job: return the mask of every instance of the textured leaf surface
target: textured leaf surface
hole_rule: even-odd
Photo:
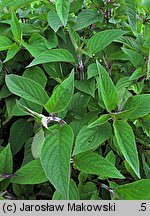
[[[47,94],[41,86],[37,83],[27,78],[16,75],[7,75],[6,78],[6,84],[8,88],[12,93],[17,95],[23,98],[38,104],[40,105],[44,105],[48,100],[48,98],[49,98]]]
[[[14,43],[9,49],[7,53],[6,60],[5,58],[4,63],[8,61],[14,57],[18,52],[20,50],[20,46],[16,43]]]
[[[115,108],[119,101],[117,91],[115,86],[112,81],[107,72],[104,68],[105,67],[101,66],[99,62],[97,62],[97,66],[99,74],[98,84],[98,88],[100,93],[102,97],[102,99],[108,112],[111,112],[114,108],[115,110]]]
[[[29,67],[40,64],[51,62],[74,62],[74,58],[71,53],[67,50],[63,49],[55,49],[53,50],[48,50],[42,53],[31,62],[28,66]]]
[[[32,145],[31,147],[32,153],[34,158],[40,158],[41,153],[45,138],[44,135],[44,130],[43,132],[42,127],[35,135],[33,139]]]
[[[69,192],[70,172],[70,161],[72,148],[73,140],[73,132],[70,126],[68,125],[64,125],[64,126],[51,129],[51,133],[46,136],[44,144],[42,149],[41,156],[41,162],[46,175],[49,180],[54,186],[62,195],[64,199],[69,199]]]
[[[79,170],[86,173],[93,174],[94,174],[111,178],[117,178],[122,179],[124,178],[116,168],[116,167],[112,165],[109,161],[96,153],[90,152],[85,152],[87,153],[83,153],[76,156],[75,157],[74,159],[75,165],[78,169]]]
[[[25,77],[34,81],[41,85],[44,89],[45,87],[47,82],[47,78],[45,74],[41,68],[37,66],[34,67],[30,68],[29,68],[24,71],[23,76],[24,77]]]
[[[0,51],[6,50],[10,48],[12,45],[13,44],[11,40],[4,36],[0,36]]]
[[[77,187],[75,182],[71,179],[70,181],[69,188],[69,200],[80,200],[79,191]],[[55,192],[52,199],[55,200],[63,200],[63,196],[57,191],[55,191]]]
[[[80,79],[80,81],[76,80],[75,83],[75,87],[81,91],[92,96],[93,98],[95,94],[95,87],[96,89],[95,84],[95,79],[88,79],[90,80],[85,80],[81,81]]]
[[[88,151],[93,149],[97,147],[105,141],[111,136],[111,127],[109,123],[107,123],[105,124],[95,128],[89,128],[86,126],[85,126],[82,128],[77,136],[74,149],[74,153],[72,154],[76,155],[80,153]]]
[[[17,42],[21,42],[22,37],[22,33],[21,26],[16,16],[15,12],[12,12],[11,25],[11,29],[13,36],[16,41]]]
[[[58,86],[57,86],[52,95],[48,101],[45,106],[46,110],[51,113],[63,111],[69,104],[72,98],[74,90],[74,72],[72,72],[69,77],[65,80]]]
[[[136,146],[135,137],[131,127],[127,122],[123,121],[119,120],[121,121],[118,121],[114,122],[113,127],[114,125],[115,138],[116,136],[117,143],[121,152],[126,160],[133,170],[138,177],[140,177],[139,168],[139,163],[138,154]]]
[[[135,182],[123,185],[120,186],[116,188],[115,193],[116,194],[120,197],[121,200],[150,200],[150,194],[149,190],[150,186],[150,179],[143,179],[141,180],[135,181]]]
[[[2,151],[0,154],[0,174],[11,174],[13,169],[12,152],[11,154],[10,144],[8,144]]]
[[[16,121],[15,121],[10,130],[9,143],[10,143],[13,154],[14,155],[21,149],[23,145],[27,140],[27,139],[31,137],[33,132],[33,127],[31,122],[28,122],[24,119],[20,119]]]
[[[123,110],[130,109],[136,107],[137,107],[135,111],[131,113],[131,115],[127,118],[132,119],[142,117],[148,114],[149,112],[150,114],[150,94],[140,94],[142,95],[138,95],[130,97],[127,101],[123,108]]]
[[[68,15],[70,7],[70,2],[72,1],[68,0],[57,0],[56,3],[56,10],[59,17],[64,26],[66,26],[68,17]]]
[[[122,47],[123,52],[127,55],[128,55],[129,60],[130,60],[134,67],[138,68],[139,67],[143,67],[144,63],[144,57],[142,55],[135,51],[129,49],[123,48]],[[138,58],[138,62],[137,60]]]
[[[63,25],[58,15],[56,15],[58,14],[52,11],[49,11],[47,19],[48,19],[48,23],[51,28],[56,32],[57,32],[60,27],[63,26]]]
[[[79,15],[78,15],[75,27],[76,30],[80,30],[80,29],[88,27],[88,26],[97,22],[102,22],[103,19],[101,14],[96,11],[98,10],[85,9],[84,10],[83,9]]]
[[[17,171],[15,174],[16,174],[16,176],[12,178],[11,182],[13,183],[20,184],[38,184],[48,181],[48,180],[43,170],[42,166],[40,162],[40,160],[32,160],[32,161],[28,163],[22,167],[18,170]]]
[[[114,29],[112,30],[107,30],[100,32],[96,33],[95,35],[90,38],[87,45],[91,53],[94,54],[102,50],[112,42],[117,39],[121,37],[122,35],[126,33],[127,32],[120,30]]]
[[[111,119],[111,116],[109,114],[106,114],[102,115],[97,119],[95,121],[88,125],[88,128],[92,128],[98,126],[99,126],[105,123],[110,119]]]

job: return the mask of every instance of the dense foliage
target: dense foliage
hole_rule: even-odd
[[[0,199],[7,199],[105,199],[150,199],[150,78],[150,0],[71,0],[43,0],[39,1],[31,0],[0,0],[0,7],[0,129]]]

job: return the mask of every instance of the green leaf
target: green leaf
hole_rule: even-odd
[[[14,43],[8,50],[6,58],[4,61],[4,63],[8,61],[14,57],[18,52],[20,50],[20,46],[18,44]]]
[[[98,127],[94,128],[89,128],[86,126],[83,127],[78,134],[76,140],[73,155],[76,155],[83,152],[87,152],[88,151],[96,148],[105,141],[110,138],[112,130],[111,131],[111,127],[109,123],[106,123]]]
[[[66,26],[68,18],[68,15],[70,7],[70,0],[57,0],[55,4],[56,6],[56,10],[59,17],[64,26]]]
[[[26,4],[37,1],[35,0],[12,0],[14,1],[10,0],[5,0],[4,2],[3,0],[0,6],[0,10],[1,10],[6,7],[10,7],[10,5],[12,9],[16,9],[24,5],[28,5]]]
[[[142,69],[141,67],[140,67],[136,69],[132,74],[129,79],[129,81],[132,81],[137,79],[145,75],[145,73]]]
[[[11,174],[13,169],[13,160],[11,151],[10,146],[10,144],[8,144],[2,151],[0,154],[0,174]]]
[[[93,182],[87,182],[84,184],[80,183],[79,186],[78,185],[81,200],[90,200],[92,196],[93,195],[97,193],[98,191],[97,187],[96,186]]]
[[[148,58],[147,69],[147,79],[149,79],[150,77],[150,49],[149,52]]]
[[[15,41],[20,43],[22,39],[22,33],[21,26],[18,20],[14,11],[12,11],[11,24],[11,29],[13,36],[15,40]]]
[[[71,41],[74,46],[76,50],[80,47],[80,38],[77,32],[72,28],[68,25],[68,29]]]
[[[19,116],[30,115],[30,113],[26,111],[28,110],[26,109],[22,109],[22,107],[25,107],[31,110],[34,110],[34,112],[41,113],[42,113],[43,106],[42,108],[42,106],[32,102],[24,99],[22,98],[21,98],[17,101],[16,97],[15,100],[14,98],[15,102],[14,106],[12,106],[10,114],[10,116]],[[11,101],[8,102],[11,103]]]
[[[87,71],[88,79],[89,79],[96,76],[97,74],[98,76],[98,71],[97,66],[94,62],[92,65],[91,63],[88,67]]]
[[[78,119],[82,119],[86,111],[88,103],[89,103],[90,97],[90,96],[81,92],[78,92],[74,94],[68,108],[69,112],[70,110],[72,114],[73,117],[74,115],[74,118]]]
[[[27,78],[16,75],[11,74],[6,76],[6,84],[8,88],[12,93],[17,95],[23,98],[38,104],[40,105],[44,105],[48,100],[48,98],[49,98],[47,94],[41,86],[37,83]]]
[[[79,80],[81,81],[76,80],[75,83],[75,87],[79,90],[85,93],[91,95],[94,99],[95,91],[95,87],[96,89],[95,84],[95,79],[90,79],[88,80]]]
[[[31,62],[28,66],[29,67],[40,64],[51,62],[70,62],[70,63],[75,61],[73,56],[72,55],[68,50],[62,49],[55,49],[53,50],[48,50],[42,53]]]
[[[32,161],[33,159],[34,161],[34,158],[31,151],[31,147],[33,139],[32,137],[30,138],[26,141],[26,142],[24,146],[24,156],[23,160],[22,165],[23,166]]]
[[[123,185],[121,185],[114,190],[116,191],[114,191],[116,195],[118,195],[121,200],[150,200],[150,194],[149,190],[150,186],[150,179],[144,179],[136,181],[135,182]]]
[[[122,112],[115,113],[113,114],[117,119],[126,120],[131,117],[129,116],[132,116],[132,113],[136,111],[137,107],[132,107],[131,109],[122,111]]]
[[[142,55],[135,51],[129,49],[123,48],[122,47],[123,52],[127,55],[128,55],[129,59],[133,65],[134,67],[138,68],[139,67],[143,67],[145,62],[144,59],[144,57]],[[137,60],[138,58],[138,62]]]
[[[102,115],[97,119],[93,122],[88,125],[88,128],[92,128],[98,126],[100,126],[105,123],[112,118],[111,117],[109,114],[105,114],[103,115]]]
[[[102,50],[111,43],[115,40],[119,38],[124,34],[127,32],[120,30],[114,29],[112,30],[105,30],[97,33],[89,39],[87,46],[92,54],[94,54],[101,51]]]
[[[69,125],[65,125],[61,127],[56,127],[50,128],[51,133],[47,133],[46,135],[45,142],[44,142],[41,154],[41,162],[46,175],[49,180],[59,192],[60,192],[64,199],[69,199],[69,192],[70,172],[70,161],[72,148],[73,140],[73,132],[70,126]]]
[[[42,149],[44,142],[45,138],[44,136],[44,132],[42,128],[35,134],[35,135],[33,139],[32,146],[31,145],[32,154],[34,158],[39,158],[41,154]]]
[[[52,11],[49,11],[48,16],[47,17],[49,26],[56,32],[57,32],[60,27],[63,26],[63,25],[58,15],[56,15],[58,14]]]
[[[69,200],[80,200],[79,192],[75,182],[71,179],[70,181],[69,188]],[[53,195],[52,201],[53,200],[64,200],[62,195],[56,190],[54,194]]]
[[[111,163],[106,159],[96,153],[90,152],[85,152],[87,153],[83,153],[76,156],[75,157],[74,159],[75,165],[77,168],[79,170],[86,173],[104,176],[108,178],[116,178],[123,179],[124,177],[124,176],[120,174],[120,173],[112,163]]]
[[[143,153],[142,155],[142,160],[143,168],[145,175],[147,179],[150,179],[150,165],[149,167],[148,163],[146,163],[145,157]]]
[[[137,108],[128,118],[130,119],[134,119],[145,116],[146,115],[149,113],[150,113],[150,94],[140,94],[142,95],[138,95],[130,97],[125,104],[123,108],[123,110],[130,109],[134,107],[138,107]]]
[[[98,11],[97,10],[85,9],[81,11],[81,14],[80,12],[77,18],[76,24],[74,28],[77,30],[80,30],[87,27],[92,24],[96,23],[97,22],[102,22],[103,18],[102,14],[98,13]]]
[[[116,162],[116,156],[112,150],[110,151],[109,151],[105,158],[115,166]]]
[[[121,152],[123,155],[125,159],[131,167],[137,176],[140,178],[139,167],[139,163],[138,154],[136,146],[135,137],[131,127],[127,122],[120,120],[118,120],[113,123],[114,131],[117,143]]]
[[[98,88],[102,97],[102,99],[108,112],[111,112],[114,108],[115,110],[115,108],[119,101],[116,88],[112,81],[107,72],[102,65],[98,62],[97,61],[97,66],[99,74],[98,84]]]
[[[32,56],[36,58],[37,57],[42,53],[48,50],[56,47],[57,45],[58,44],[53,41],[53,36],[51,32],[50,31],[51,38],[47,38],[50,40],[48,40],[44,37],[42,36],[38,33],[33,33],[31,37],[28,42],[27,44],[26,42],[22,40],[22,45],[30,52]],[[40,43],[40,47],[39,45]]]
[[[34,66],[36,67],[26,69],[23,74],[23,77],[25,77],[34,81],[41,85],[44,89],[47,83],[47,78],[45,74],[41,68],[37,66]]]
[[[74,90],[74,71],[72,71],[69,77],[65,80],[58,86],[54,89],[54,91],[52,95],[48,101],[45,106],[46,110],[51,113],[58,112],[65,110],[69,104],[72,98]]]
[[[82,7],[83,3],[84,0],[75,0],[71,2],[70,7],[70,13],[75,13]]]
[[[13,44],[11,40],[4,36],[0,36],[0,51],[8,50]]]
[[[25,142],[32,136],[33,132],[33,127],[31,122],[28,122],[24,119],[20,119],[16,121],[12,124],[10,131],[9,141],[13,155],[15,155],[22,147]]]
[[[128,20],[130,25],[135,32],[137,29],[137,25],[136,27],[137,23],[137,19],[136,21],[137,14],[136,5],[136,1],[129,0],[125,0],[126,5],[127,9]]]
[[[42,166],[40,162],[40,160],[32,160],[32,161],[28,163],[15,172],[15,174],[16,176],[11,179],[12,184],[13,183],[20,184],[38,184],[48,181],[48,180],[43,170]]]

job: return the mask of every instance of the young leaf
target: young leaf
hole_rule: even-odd
[[[13,44],[11,40],[8,38],[4,36],[0,36],[0,51],[8,50]]]
[[[35,65],[51,62],[73,62],[75,61],[73,56],[72,55],[68,50],[62,49],[54,49],[52,50],[48,50],[42,53],[33,60],[28,66],[29,67],[31,67]]]
[[[69,199],[69,192],[70,172],[70,161],[72,148],[73,140],[73,132],[70,126],[69,125],[65,125],[61,127],[54,127],[50,129],[51,133],[47,133],[46,136],[43,146],[40,159],[44,170],[46,175],[49,180],[54,186],[56,190],[60,192],[64,199]]]
[[[133,170],[138,177],[140,178],[139,167],[139,163],[138,154],[136,146],[135,137],[131,127],[127,122],[120,120],[118,120],[113,123],[114,131],[117,143],[121,152],[126,160]]]
[[[142,95],[138,95],[130,97],[125,104],[123,108],[123,110],[132,109],[130,108],[136,107],[136,110],[133,112],[132,112],[130,116],[127,117],[130,119],[134,119],[145,116],[146,115],[149,113],[150,113],[150,94],[140,94]]]
[[[32,161],[28,163],[16,171],[15,175],[17,175],[11,179],[12,184],[13,183],[20,184],[38,184],[48,181],[48,180],[43,170],[42,166],[40,162],[40,160],[32,160]]]
[[[51,113],[58,112],[65,110],[66,108],[69,104],[72,98],[74,90],[74,71],[72,71],[69,77],[65,80],[58,86],[57,86],[52,95],[48,101],[45,106],[46,110]]]
[[[87,46],[92,54],[96,54],[96,53],[101,51],[102,50],[111,43],[115,40],[119,38],[127,32],[120,30],[114,29],[112,30],[108,30],[102,31],[97,33],[89,39]]]
[[[83,153],[76,156],[75,157],[74,159],[75,165],[77,168],[79,170],[86,173],[98,175],[107,177],[108,178],[116,178],[123,179],[124,177],[116,168],[115,166],[106,159],[96,153],[90,152],[85,152],[87,153]]]
[[[108,112],[111,112],[114,108],[115,110],[115,108],[119,101],[116,88],[115,87],[112,81],[107,72],[101,64],[97,61],[97,66],[99,74],[98,84],[98,88],[100,92],[104,103]]]
[[[114,191],[117,196],[122,200],[150,200],[150,194],[149,190],[150,186],[150,179],[141,179],[143,180],[139,180],[132,183],[121,185],[116,188],[115,191]]]
[[[13,36],[15,40],[15,41],[20,43],[22,39],[22,33],[21,26],[18,20],[14,11],[12,11],[11,25],[11,29]]]
[[[112,133],[111,127],[109,123],[107,123],[95,128],[89,128],[86,126],[85,126],[82,128],[77,136],[76,140],[73,154],[76,155],[83,152],[86,152],[95,148],[96,148],[105,141],[111,136],[111,131]]]
[[[27,78],[16,75],[11,74],[6,76],[6,84],[8,88],[12,93],[17,95],[23,98],[38,104],[40,105],[44,105],[48,100],[48,98],[49,98],[47,94],[41,86],[37,83]]]
[[[66,26],[68,18],[68,15],[70,7],[70,2],[72,1],[68,0],[57,0],[55,4],[56,6],[56,10],[59,17],[64,26]]]
[[[99,126],[107,122],[107,121],[111,119],[111,116],[109,114],[106,114],[102,115],[97,119],[93,122],[88,125],[88,128],[92,128],[98,126]]]
[[[20,119],[16,121],[15,121],[10,130],[9,142],[10,144],[13,155],[15,155],[22,147],[25,142],[32,136],[33,132],[33,127],[31,122],[28,122],[24,119]]]
[[[49,26],[56,32],[57,32],[60,27],[63,26],[63,25],[58,15],[56,15],[58,14],[52,11],[49,11],[48,16],[47,17]]]

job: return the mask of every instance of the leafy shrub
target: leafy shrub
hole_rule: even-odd
[[[0,113],[1,117],[0,140],[0,190],[1,198],[24,199],[150,199],[150,150],[150,83],[149,79],[150,75],[150,1],[134,0],[112,0],[108,1],[98,0],[73,0],[41,1],[29,0],[1,1],[0,3],[0,83],[1,87],[0,94]]]

